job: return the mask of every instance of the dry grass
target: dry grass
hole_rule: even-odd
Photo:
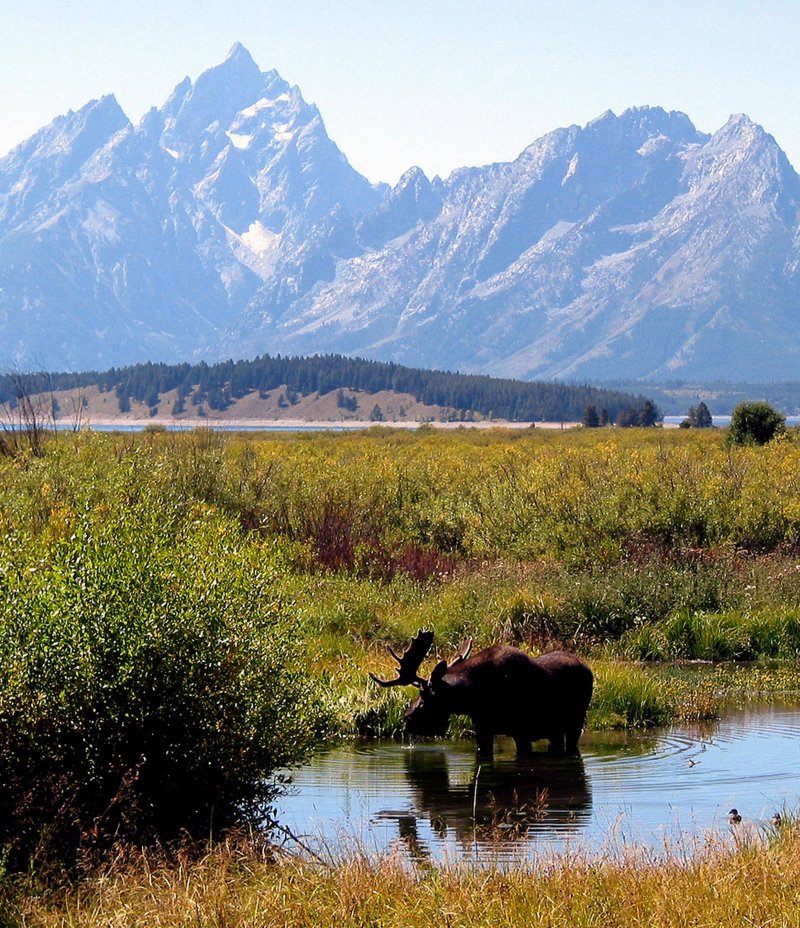
[[[200,860],[183,859],[167,863],[145,854],[117,862],[106,872],[65,891],[41,895],[20,890],[13,905],[0,912],[0,923],[53,928],[60,926],[114,926],[250,928],[280,926],[377,926],[405,928],[440,926],[622,926],[626,928],[686,925],[770,925],[791,926],[800,924],[800,833],[790,824],[779,833],[714,844],[686,858],[677,852],[661,860],[645,851],[631,852],[623,859],[592,860],[574,855],[508,870],[448,869],[426,868],[415,871],[393,857],[374,862],[358,855],[332,868],[260,852],[249,844],[220,846]]]

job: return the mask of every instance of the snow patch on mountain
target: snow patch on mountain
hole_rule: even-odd
[[[239,150],[245,150],[250,147],[254,139],[254,135],[248,135],[226,131],[226,135],[230,140],[232,145]]]

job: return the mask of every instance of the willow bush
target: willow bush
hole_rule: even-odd
[[[580,430],[573,432],[435,432],[375,431],[365,433],[259,437],[223,436],[215,433],[76,436],[56,443],[42,459],[3,461],[5,486],[0,488],[0,510],[5,519],[31,532],[43,531],[56,507],[115,505],[144,493],[186,511],[199,502],[237,519],[245,530],[306,545],[323,566],[358,570],[372,549],[377,557],[410,546],[458,558],[571,559],[586,563],[617,560],[633,547],[654,543],[667,549],[735,547],[758,553],[797,543],[800,535],[800,442],[793,431],[764,447],[728,447],[718,430]],[[344,549],[366,553],[337,556],[332,536],[337,536]],[[39,493],[43,483],[49,487],[49,496]]]
[[[199,506],[185,518],[144,498],[113,513],[88,510],[59,518],[70,525],[60,537],[2,552],[0,581],[0,844],[14,867],[32,860],[74,862],[80,852],[105,848],[112,839],[169,842],[182,835],[205,837],[235,823],[262,821],[277,787],[275,772],[304,758],[319,733],[320,715],[303,662],[296,623],[278,588],[279,565],[265,548],[246,544],[237,524]]]

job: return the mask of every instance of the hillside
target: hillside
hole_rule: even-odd
[[[53,408],[62,420],[170,417],[174,421],[200,418],[237,420],[306,419],[330,421],[364,420],[383,421],[445,421],[466,422],[486,419],[516,421],[579,421],[587,405],[593,405],[613,422],[620,412],[642,407],[646,397],[629,392],[554,383],[534,383],[408,368],[400,365],[330,355],[290,358],[265,356],[248,361],[171,365],[150,363],[102,372],[0,375],[0,401],[6,409],[23,408],[29,397],[36,397],[35,407],[50,419]]]

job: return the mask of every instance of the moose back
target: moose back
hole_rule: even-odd
[[[418,671],[433,643],[433,632],[420,630],[401,658],[389,648],[399,666],[397,679],[387,681],[370,674],[381,686],[414,685],[421,691],[405,712],[404,731],[410,735],[444,736],[452,713],[471,717],[476,737],[479,757],[492,758],[494,735],[508,735],[514,739],[518,756],[530,755],[533,741],[548,739],[551,754],[578,753],[578,742],[584,727],[593,687],[593,674],[589,667],[575,655],[564,651],[551,652],[535,658],[514,647],[496,644],[470,657],[472,639],[465,639],[450,662],[439,661],[428,679],[419,676]]]

